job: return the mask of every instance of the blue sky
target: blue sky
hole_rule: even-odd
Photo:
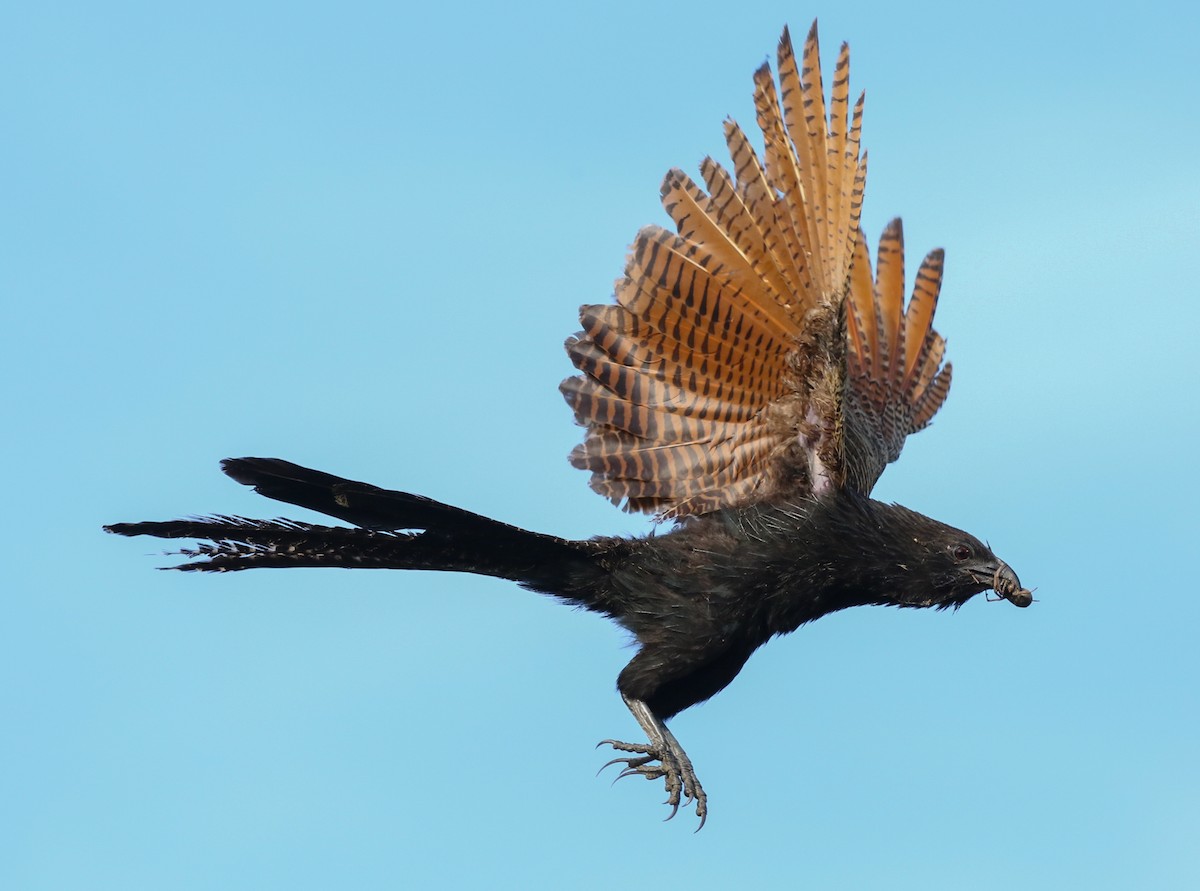
[[[610,887],[1031,888],[1193,887],[1200,883],[1200,648],[1196,647],[1197,413],[1195,249],[1200,201],[1196,7],[1152,2],[1117,16],[1090,4],[738,4],[427,5],[415,12],[390,4],[48,4],[8,10],[0,36],[0,284],[7,482],[0,634],[0,886],[27,889],[606,888]],[[698,837],[688,816],[662,826],[661,787],[596,778],[598,739],[637,733],[613,686],[631,650],[614,627],[498,581],[456,576],[304,570],[209,576],[160,573],[156,543],[103,536],[101,523],[198,513],[291,514],[222,477],[216,461],[228,455],[272,455],[431,496],[541,531],[580,537],[648,528],[597,498],[564,459],[579,434],[557,392],[578,304],[606,300],[636,228],[666,219],[656,200],[662,173],[722,154],[721,119],[753,123],[749,78],[788,21],[800,33],[819,15],[827,66],[844,38],[852,45],[852,87],[868,89],[864,141],[871,154],[864,225],[872,242],[891,215],[903,214],[910,255],[944,246],[948,268],[938,320],[955,365],[954,393],[932,427],[913,439],[875,492],[987,538],[1040,598],[1028,611],[978,598],[954,615],[874,609],[839,613],[761,650],[729,690],[673,723],[710,794],[711,820]]]

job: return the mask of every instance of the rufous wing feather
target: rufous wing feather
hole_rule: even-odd
[[[918,294],[904,312],[902,234],[897,222],[884,235],[876,279],[859,228],[867,159],[860,149],[863,97],[850,105],[848,47],[839,51],[828,103],[822,84],[815,22],[798,57],[786,28],[778,46],[778,84],[765,64],[754,75],[754,105],[764,147],[760,155],[735,121],[725,122],[730,169],[706,157],[699,167],[703,187],[679,170],[668,171],[661,188],[661,200],[677,231],[648,226],[639,231],[615,290],[615,305],[582,307],[580,332],[567,341],[567,353],[581,374],[564,381],[561,390],[587,433],[570,460],[592,474],[592,488],[628,508],[678,518],[765,498],[782,491],[804,494],[856,481],[859,462],[874,466],[880,440],[890,455],[891,432],[876,436],[877,396],[901,402],[899,430],[933,414],[945,394],[940,366],[942,342],[929,326],[940,280],[940,256],[927,259],[918,278]],[[843,441],[845,400],[858,414],[851,424],[853,437]],[[885,402],[881,411],[890,420],[897,409]],[[868,457],[858,455],[860,438],[867,442]],[[865,381],[858,391],[847,373]]]
[[[847,328],[848,342],[846,395],[843,407],[848,483],[864,493],[868,493],[888,463],[898,459],[906,437],[926,426],[948,395],[952,370],[949,364],[942,365],[946,343],[932,326],[942,280],[943,252],[939,249],[928,253],[917,272],[911,300],[904,306],[903,229],[898,218],[887,225],[880,241],[876,274],[872,281],[869,255],[860,235],[851,282]]]

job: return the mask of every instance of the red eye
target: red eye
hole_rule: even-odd
[[[969,559],[972,555],[971,549],[965,545],[959,545],[954,548],[953,555],[956,560],[961,562]]]

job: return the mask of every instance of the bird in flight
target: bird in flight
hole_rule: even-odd
[[[952,380],[943,338],[931,327],[942,280],[943,254],[935,249],[921,261],[907,305],[901,221],[884,228],[873,266],[860,222],[868,156],[859,150],[863,99],[850,103],[848,46],[842,44],[826,101],[815,21],[798,59],[786,28],[778,44],[777,82],[766,63],[754,74],[754,101],[762,152],[731,119],[723,126],[732,163],[701,162],[701,185],[678,169],[667,172],[660,193],[675,230],[649,225],[637,234],[611,304],[582,306],[581,329],[565,346],[578,374],[562,382],[561,391],[586,433],[569,460],[591,474],[591,488],[624,507],[674,522],[669,531],[636,539],[602,536],[578,541],[534,533],[417,495],[375,487],[272,458],[236,458],[221,462],[225,474],[263,495],[349,522],[351,527],[227,516],[107,525],[114,534],[195,540],[182,570],[227,571],[267,567],[347,567],[457,571],[500,577],[612,619],[633,634],[639,647],[616,681],[622,698],[646,735],[646,742],[603,741],[616,751],[620,774],[663,781],[671,816],[693,803],[701,828],[708,815],[708,800],[689,757],[665,721],[727,687],[757,647],[826,614],[859,605],[955,608],[987,589],[1023,608],[1033,600],[1012,569],[976,537],[905,508],[869,498],[884,467],[899,456],[906,437],[926,426],[945,400]]]

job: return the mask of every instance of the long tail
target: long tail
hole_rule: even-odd
[[[267,497],[312,509],[355,524],[358,528],[323,526],[283,519],[259,520],[226,515],[159,522],[121,523],[105,526],[106,531],[126,536],[149,535],[162,538],[199,540],[198,545],[177,552],[194,560],[171,568],[184,570],[225,571],[270,567],[318,567],[418,569],[466,572],[512,579],[535,589],[576,600],[578,590],[595,581],[597,544],[534,533],[418,495],[384,489],[320,472],[278,459],[241,458],[222,461],[223,472]]]

